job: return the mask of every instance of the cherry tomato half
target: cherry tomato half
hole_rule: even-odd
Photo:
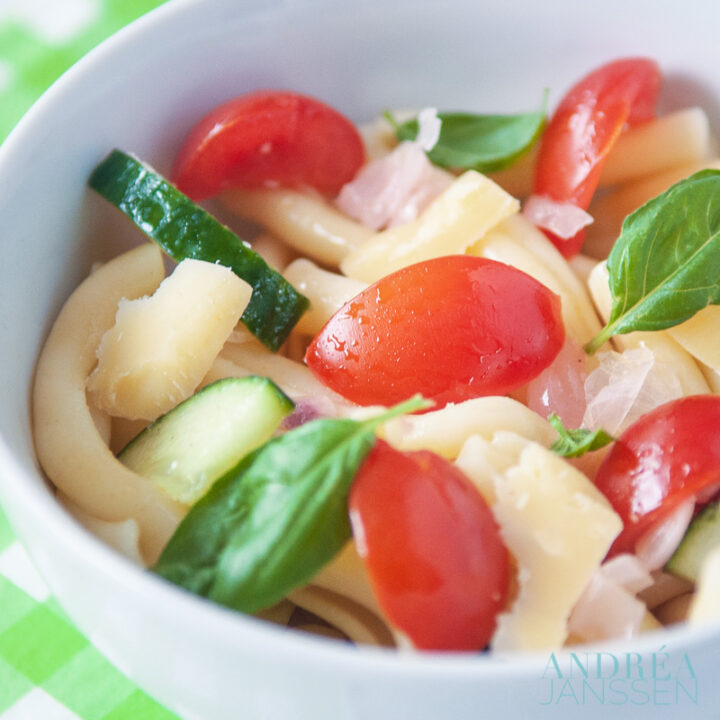
[[[437,258],[412,265],[386,276],[347,303],[328,322],[311,343],[304,357],[310,369],[322,382],[346,398],[363,405],[392,405],[419,392],[438,406],[486,395],[504,394],[528,382],[552,362],[562,346],[565,337],[559,298],[532,277],[510,266],[495,261],[471,256],[457,255]]]
[[[630,58],[615,61],[596,69],[577,83],[562,100],[546,129],[541,140],[535,174],[533,194],[548,196],[557,202],[570,202],[584,209],[588,207],[597,186],[601,170],[608,154],[624,127],[643,123],[653,118],[661,79],[658,66],[654,61],[644,58]],[[584,240],[584,233],[580,232],[574,237],[566,240],[547,233],[565,257],[571,257],[578,253]]]
[[[324,193],[334,194],[357,173],[365,159],[363,142],[355,126],[345,117],[329,106],[315,99],[295,93],[282,91],[260,91],[247,94],[221,105],[201,120],[191,132],[177,158],[172,178],[179,189],[194,200],[200,200],[213,196],[228,187],[254,188],[271,185],[312,187]]]
[[[703,489],[720,481],[720,396],[703,395],[682,398],[665,404],[643,416],[625,431],[609,452],[599,469],[595,483],[621,517],[625,527],[611,548],[611,554],[633,551],[636,542],[650,526],[666,517],[681,503],[694,496]]]
[[[461,471],[440,456],[428,451],[401,453],[382,441],[378,441],[355,478],[350,495],[350,516],[357,548],[364,561],[377,599],[391,623],[408,636],[417,648],[439,650],[478,650],[486,646],[494,632],[497,614],[504,608],[509,586],[509,558],[491,511],[478,491]]]

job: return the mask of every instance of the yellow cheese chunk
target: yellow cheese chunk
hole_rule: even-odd
[[[445,255],[462,253],[502,220],[518,212],[520,203],[487,177],[471,170],[456,179],[449,188],[436,198],[416,220],[378,233],[360,244],[343,259],[340,265],[344,275],[370,283],[401,268],[418,262]]]
[[[208,371],[240,317],[250,298],[251,288],[227,267],[196,260],[184,260],[151,296],[130,301],[122,299],[118,306],[115,325],[104,335],[98,350],[98,364],[88,381],[88,390],[94,402],[112,415],[132,419],[154,420],[191,395]]]
[[[492,508],[506,544],[516,561],[518,569],[518,596],[509,611],[499,616],[497,629],[492,641],[493,650],[542,650],[561,647],[567,636],[567,621],[572,609],[622,527],[622,521],[590,480],[564,460],[536,443],[527,443],[514,464],[494,486],[496,501]]]

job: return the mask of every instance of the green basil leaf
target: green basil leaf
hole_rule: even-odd
[[[485,173],[500,170],[511,165],[531,147],[539,137],[545,125],[545,100],[542,109],[537,112],[513,115],[479,115],[468,113],[438,113],[441,123],[440,135],[436,144],[427,154],[432,163],[445,168],[470,169]],[[399,140],[415,140],[418,133],[417,118],[398,124],[389,112],[384,115],[391,122]]]
[[[591,354],[614,335],[640,330],[661,330],[681,323],[709,304],[720,304],[720,170],[703,170],[678,183],[625,218],[620,235],[607,260],[612,307],[608,323],[598,336],[585,346]]]
[[[238,610],[251,613],[278,602],[292,589],[308,582],[320,568],[334,556],[351,537],[347,506],[348,492],[356,472],[375,442],[374,428],[392,417],[428,406],[421,398],[414,398],[378,416],[362,422],[346,419],[312,421],[270,441],[249,455],[232,470],[218,480],[182,521],[153,569],[156,573],[193,592]]]
[[[550,449],[557,454],[563,457],[579,457],[590,451],[597,450],[613,442],[614,438],[602,429],[592,431],[585,429],[567,429],[557,414],[551,414],[548,420],[558,433],[558,438],[553,444]]]

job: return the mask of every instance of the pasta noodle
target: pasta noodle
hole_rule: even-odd
[[[304,255],[324,264],[336,267],[347,254],[373,235],[372,231],[350,219],[319,198],[295,191],[284,190],[227,190],[223,197],[224,204],[239,216],[259,223]]]
[[[309,396],[326,396],[342,405],[347,405],[347,401],[341,398],[315,378],[308,368],[300,363],[273,353],[253,341],[240,345],[226,344],[219,358],[229,360],[236,366],[252,374],[264,375],[271,378],[293,398]]]
[[[144,245],[110,261],[83,282],[66,302],[52,329],[39,358],[33,396],[33,421],[36,450],[40,462],[57,487],[85,512],[105,521],[135,520],[140,528],[140,547],[145,560],[150,563],[158,556],[184,513],[184,509],[146,479],[128,470],[113,455],[98,432],[86,400],[85,383],[96,361],[95,353],[104,332],[112,326],[119,300],[123,297],[136,297],[152,292],[163,278],[163,267],[160,252],[154,245]]]
[[[341,552],[312,579],[311,584],[339,594],[369,609],[377,615],[381,617],[381,612],[371,588],[363,563],[356,551],[354,542],[350,541],[345,546]]]
[[[297,259],[285,269],[284,276],[292,284],[310,300],[310,309],[301,317],[296,326],[296,331],[312,335],[316,334],[337,310],[349,300],[367,287],[366,283],[335,273],[330,272],[322,269],[307,259]]]
[[[366,608],[338,594],[320,587],[310,585],[291,592],[288,597],[294,603],[321,618],[340,630],[354,642],[372,645],[390,646],[394,644],[392,634],[383,621]]]
[[[547,421],[521,403],[508,397],[490,396],[471,399],[457,404],[450,404],[439,410],[419,415],[406,416],[389,421],[381,429],[381,433],[388,442],[398,449],[406,451],[421,449],[428,449],[448,459],[455,459],[470,436],[477,435],[489,440],[499,430],[507,430],[549,447],[557,435]]]
[[[140,566],[146,565],[140,553],[139,544],[139,529],[137,523],[131,519],[123,521],[109,522],[98,519],[85,512],[60,491],[57,495],[59,501],[74,518],[87,530],[131,561]]]

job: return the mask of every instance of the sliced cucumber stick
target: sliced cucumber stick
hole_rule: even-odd
[[[715,501],[707,505],[694,519],[688,528],[683,539],[673,555],[665,566],[665,570],[693,582],[697,580],[702,563],[711,550],[720,545],[720,501]]]
[[[252,296],[242,318],[248,329],[272,350],[277,350],[308,306],[309,301],[228,228],[223,225],[158,174],[134,157],[115,149],[95,168],[88,181],[88,185],[120,210],[161,247],[169,256],[178,261],[189,258],[220,264],[230,268],[253,287]]]
[[[270,379],[253,376],[220,380],[206,387],[151,424],[125,447],[118,456],[123,463],[135,472],[150,479],[165,490],[174,500],[191,505],[205,494],[214,481],[237,464],[240,460],[270,438],[284,417],[292,411],[294,404]]]

